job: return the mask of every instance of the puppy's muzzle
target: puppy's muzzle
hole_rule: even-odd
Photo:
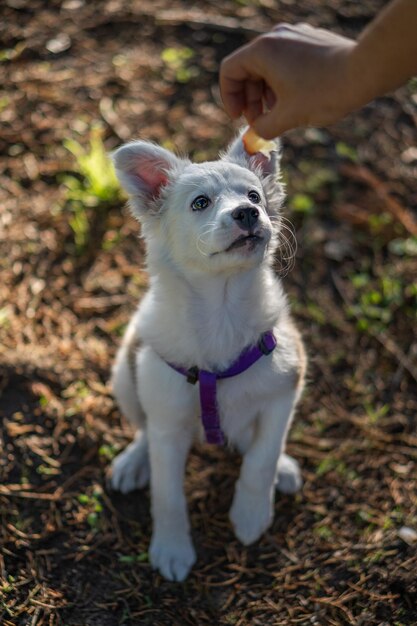
[[[256,225],[258,221],[259,217],[259,210],[252,206],[241,206],[233,210],[231,215],[241,229],[247,231],[252,231]]]

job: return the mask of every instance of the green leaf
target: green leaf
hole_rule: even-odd
[[[341,157],[346,158],[354,162],[358,162],[358,156],[357,152],[355,148],[343,142],[338,142],[336,145],[336,153]]]
[[[290,203],[290,207],[293,211],[306,214],[312,214],[314,207],[314,203],[313,199],[309,196],[301,193],[296,193],[291,199]]]
[[[119,562],[125,564],[131,564],[135,563],[136,559],[137,558],[133,555],[119,555],[118,558]]]
[[[10,314],[8,307],[4,307],[0,309],[0,326],[8,326],[10,322],[9,321],[9,312]]]
[[[353,275],[350,279],[353,286],[357,289],[359,289],[364,287],[369,284],[370,280],[370,278],[368,274],[364,273],[360,273]]]
[[[164,62],[165,63],[175,68],[182,66],[187,61],[193,58],[194,54],[193,50],[188,47],[170,47],[163,50],[161,54],[161,57]]]
[[[64,147],[75,157],[78,171],[85,179],[85,184],[80,184],[80,181],[74,182],[68,181],[68,176],[64,183],[74,191],[78,189],[80,191],[79,198],[85,202],[87,198],[93,196],[102,201],[115,201],[121,198],[121,191],[113,165],[108,156],[102,139],[103,131],[101,127],[94,125],[90,132],[90,143],[88,151],[74,139],[67,139],[64,143]],[[91,206],[91,198],[89,203]]]

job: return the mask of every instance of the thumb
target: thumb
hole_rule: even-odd
[[[260,115],[251,123],[251,125],[257,134],[263,138],[270,140],[275,138],[294,127],[288,116],[282,113],[278,103],[271,109],[271,110]]]

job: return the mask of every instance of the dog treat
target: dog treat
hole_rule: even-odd
[[[250,155],[260,152],[266,156],[268,156],[272,150],[277,149],[274,141],[266,140],[260,137],[253,129],[249,127],[242,137],[242,139],[246,152]]]

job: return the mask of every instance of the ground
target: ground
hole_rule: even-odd
[[[417,624],[416,544],[404,528],[417,529],[416,461],[417,367],[417,225],[416,80],[328,129],[288,132],[283,139],[283,176],[289,193],[284,214],[295,226],[298,248],[294,269],[283,279],[309,354],[308,383],[291,432],[289,452],[300,461],[305,484],[298,496],[277,496],[273,526],[257,544],[246,549],[234,538],[227,515],[241,459],[224,449],[201,446],[193,450],[187,470],[186,485],[198,561],[186,583],[168,583],[150,568],[147,553],[151,527],[148,489],[125,497],[106,490],[105,474],[111,460],[131,436],[111,397],[108,381],[112,360],[127,322],[146,286],[142,243],[124,200],[103,160],[105,152],[136,136],[152,140],[201,160],[214,158],[236,130],[223,111],[217,85],[218,62],[228,52],[278,21],[308,21],[355,37],[383,4],[382,0],[357,3],[350,0],[230,0],[189,3],[185,0],[64,0],[5,0],[0,7],[0,240],[1,244],[0,319],[0,622],[6,626],[226,625],[352,624],[373,625]]]

